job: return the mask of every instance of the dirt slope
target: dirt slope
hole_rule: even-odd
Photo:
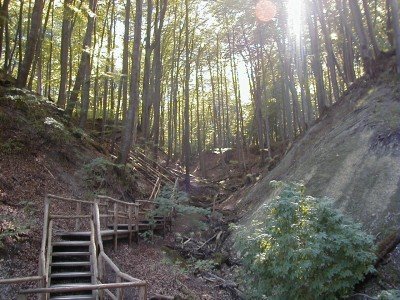
[[[246,195],[238,205],[237,210],[243,212],[244,220],[253,219],[257,214],[257,208],[271,199],[271,190],[269,184],[270,180],[295,181],[301,181],[305,183],[309,193],[315,196],[326,196],[333,199],[337,207],[357,221],[362,223],[366,229],[375,234],[397,228],[400,224],[400,88],[391,75],[385,73],[373,83],[369,82],[362,82],[345,96],[342,101],[330,109],[328,113],[292,146],[284,158],[275,169],[264,175],[263,179]]]

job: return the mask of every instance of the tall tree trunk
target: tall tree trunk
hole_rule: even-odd
[[[150,91],[151,63],[151,56],[153,51],[153,47],[151,41],[152,16],[153,6],[153,0],[147,0],[147,10],[146,33],[145,54],[143,80],[143,86],[142,109],[142,116],[141,125],[144,141],[147,141],[148,135],[149,137],[150,117],[151,95]]]
[[[349,0],[350,9],[352,13],[353,18],[353,22],[357,35],[359,39],[359,44],[360,52],[363,63],[365,73],[371,76],[375,75],[374,74],[373,61],[373,56],[371,50],[369,46],[368,40],[363,23],[361,11],[357,0]]]
[[[0,10],[0,59],[2,55],[3,44],[5,27],[8,22],[8,8],[11,0],[4,0]]]
[[[185,185],[187,190],[189,190],[190,184],[190,131],[190,122],[189,118],[190,110],[190,59],[189,34],[189,0],[185,0],[185,92],[184,97],[185,101],[184,114],[184,130],[183,143],[185,170]]]
[[[371,15],[368,1],[366,0],[362,0],[364,11],[367,23],[367,27],[369,35],[370,40],[373,47],[374,55],[376,59],[380,54],[381,52],[379,49],[375,34],[371,17]]]
[[[395,35],[396,49],[396,58],[397,74],[399,74],[400,76],[400,33],[399,12],[399,5],[397,0],[388,0],[390,4],[391,8],[393,22],[392,22]]]
[[[21,88],[26,86],[28,78],[34,57],[38,39],[39,39],[42,22],[43,11],[44,5],[44,0],[35,0],[33,9],[32,14],[28,39],[27,38],[26,44],[25,53],[23,61],[20,63],[18,73],[17,82],[17,86]]]
[[[310,35],[311,46],[312,56],[313,54],[312,63],[312,67],[314,75],[316,81],[317,97],[319,116],[322,116],[327,107],[327,99],[326,95],[324,82],[323,77],[323,71],[321,62],[319,40],[318,42],[317,23],[317,17],[316,10],[314,5],[312,5],[313,17],[308,17],[308,24]]]
[[[336,8],[339,12],[339,19],[340,23],[339,30],[340,35],[343,36],[342,46],[343,56],[343,64],[345,79],[348,86],[357,79],[354,70],[354,61],[353,42],[353,38],[350,27],[349,28],[348,8],[345,0],[336,0]]]
[[[66,113],[69,118],[71,118],[80,92],[85,78],[85,73],[89,64],[90,66],[90,55],[89,51],[91,47],[92,43],[92,37],[94,29],[95,21],[95,17],[88,14],[88,21],[84,39],[83,43],[81,56],[77,74],[75,80],[74,86],[72,92],[71,90],[71,95],[67,104]],[[89,4],[91,10],[95,15],[97,8],[97,0],[90,0]]]
[[[127,0],[125,8],[124,31],[123,47],[122,70],[122,79],[121,77],[122,83],[122,120],[125,120],[127,111],[128,95],[128,83],[129,61],[129,39],[130,27],[131,5],[131,0]]]
[[[130,101],[124,128],[123,132],[121,148],[120,153],[118,160],[120,164],[126,164],[128,159],[129,153],[132,145],[133,139],[134,128],[137,122],[137,111],[139,99],[139,91],[140,69],[140,65],[141,57],[140,53],[141,37],[142,16],[143,10],[142,4],[142,0],[136,0],[136,10],[134,30],[133,51],[131,74],[130,87]]]
[[[163,0],[159,2],[160,7],[160,11],[157,29],[155,32],[154,43],[154,67],[155,65],[154,74],[154,117],[153,128],[154,133],[153,138],[154,138],[153,153],[154,160],[157,160],[160,136],[160,110],[162,94],[161,87],[162,77],[163,71],[161,51],[161,38],[164,21],[167,8],[168,0]]]
[[[59,107],[64,108],[66,103],[67,95],[68,65],[69,57],[69,46],[71,41],[72,25],[72,21],[73,13],[70,7],[74,0],[64,0],[64,6],[62,27],[61,38],[60,61],[60,83],[57,104]]]
[[[335,102],[339,100],[340,94],[337,75],[335,67],[335,60],[336,60],[334,52],[332,43],[326,22],[323,10],[323,1],[317,0],[315,4],[317,9],[322,30],[324,38],[325,46],[327,53],[327,63],[330,75],[334,98]]]

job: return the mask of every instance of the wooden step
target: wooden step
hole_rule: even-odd
[[[84,290],[86,291],[66,292],[54,292],[50,294],[51,299],[52,298],[55,297],[65,297],[67,296],[72,297],[85,295],[90,296],[92,296],[92,291],[90,290]],[[86,286],[89,284],[87,283],[59,283],[57,284],[52,284],[51,283],[50,288],[61,288],[76,287],[78,288],[82,286]],[[76,299],[74,298],[68,298],[71,299]]]
[[[69,295],[65,296],[59,296],[51,297],[50,300],[95,300],[96,298],[94,296],[90,295]]]
[[[53,251],[52,256],[62,257],[75,256],[90,256],[90,252],[54,252]]]
[[[60,242],[53,242],[52,244],[53,248],[55,246],[72,246],[70,247],[77,246],[88,246],[90,245],[90,241],[62,241]]]
[[[92,275],[92,273],[90,272],[63,272],[61,273],[53,273],[49,276],[52,278],[74,278],[91,277]]]
[[[65,262],[67,261],[62,261],[60,262],[52,262],[51,265],[53,267],[68,267],[85,266],[90,266],[91,264],[91,262],[89,261],[71,261]]]

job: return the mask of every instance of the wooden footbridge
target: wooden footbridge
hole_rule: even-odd
[[[18,300],[27,299],[31,295],[36,295],[43,300],[48,300],[129,299],[147,299],[147,283],[122,272],[114,263],[104,251],[103,242],[113,241],[114,249],[117,250],[119,240],[124,238],[128,240],[129,245],[139,241],[139,233],[149,230],[153,231],[158,230],[164,232],[170,228],[171,222],[170,216],[148,218],[148,211],[154,208],[155,204],[152,200],[156,197],[160,182],[158,181],[149,200],[137,200],[133,202],[126,202],[105,196],[99,196],[93,201],[67,198],[51,195],[45,196],[43,233],[39,261],[38,276],[8,279],[0,279],[0,284],[13,284],[36,281],[37,288],[20,290]],[[56,214],[52,211],[60,211],[60,207],[64,207],[65,214]],[[175,197],[176,183],[171,197]]]

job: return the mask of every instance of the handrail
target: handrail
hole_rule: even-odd
[[[135,206],[140,206],[136,203],[132,202],[127,202],[120,200],[107,196],[102,195],[98,195],[97,198],[107,200],[121,204]]]
[[[76,202],[88,204],[93,204],[93,201],[83,200],[78,199],[70,198],[63,197],[50,194],[47,194],[47,197],[50,198],[57,200],[67,201],[72,202]]]
[[[20,290],[19,294],[39,294],[60,292],[60,293],[80,291],[84,291],[97,290],[115,288],[138,287],[142,287],[144,282],[125,282],[123,283],[118,283],[96,284],[84,284],[77,286],[72,286],[58,287],[42,288],[28,289],[24,290]]]
[[[0,284],[14,284],[27,282],[34,281],[40,281],[44,279],[44,277],[42,276],[32,276],[30,277],[24,277],[14,278],[4,279],[0,279]]]

